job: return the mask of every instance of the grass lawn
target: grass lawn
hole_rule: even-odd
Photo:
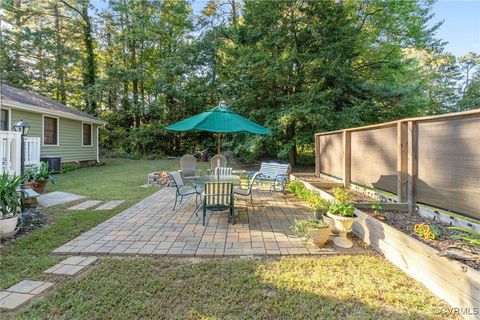
[[[36,302],[33,306],[14,316],[14,319],[389,319],[447,319],[448,315],[440,312],[445,305],[441,303],[421,285],[378,256],[361,256],[260,259],[238,258],[234,259],[106,258],[90,272],[83,277],[63,283],[49,296]]]
[[[407,276],[380,256],[373,254],[333,257],[301,257],[253,259],[247,258],[216,259],[176,258],[103,257],[95,266],[79,277],[70,279],[45,275],[41,272],[63,258],[48,255],[52,250],[152,193],[155,189],[138,187],[146,182],[146,173],[163,169],[175,169],[179,161],[107,160],[105,166],[84,169],[60,175],[56,185],[48,185],[48,191],[59,190],[73,192],[99,200],[126,199],[128,203],[113,211],[86,211],[65,213],[66,206],[48,209],[50,225],[20,239],[6,244],[0,250],[0,289],[5,288],[23,279],[41,280],[48,279],[57,283],[53,291],[17,313],[3,313],[0,317],[20,319],[255,319],[444,319],[453,317],[441,312],[447,305],[437,299],[422,285]]]

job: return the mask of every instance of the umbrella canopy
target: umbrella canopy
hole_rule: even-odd
[[[224,133],[245,132],[257,134],[268,134],[272,132],[270,130],[231,111],[222,105],[221,105],[210,110],[193,116],[166,127],[167,130],[176,131],[205,131],[217,133]]]
[[[166,127],[167,130],[176,131],[204,131],[218,133],[218,159],[217,167],[220,163],[220,139],[221,133],[245,132],[257,134],[268,134],[272,132],[270,130],[233,112],[228,110],[224,104],[220,102],[220,105],[210,110],[193,116]]]

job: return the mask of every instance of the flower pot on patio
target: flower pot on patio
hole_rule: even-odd
[[[352,217],[337,215],[339,214],[335,214],[328,212],[328,216],[334,220],[336,229],[340,230],[339,231],[339,235],[333,240],[334,244],[342,248],[350,248],[353,246],[353,242],[347,238],[347,234],[352,231],[352,225],[357,218],[356,216]]]
[[[320,247],[325,245],[329,237],[330,233],[330,228],[328,224],[321,220],[313,219],[295,219],[294,222],[290,228],[299,236],[303,238],[304,241],[308,240],[315,245]]]
[[[330,227],[330,233],[334,235],[338,235],[339,234],[339,230],[336,228],[335,224],[335,220],[332,218],[331,218],[326,214],[322,216],[324,222],[326,222]]]
[[[44,193],[46,185],[48,182],[48,180],[39,180],[41,181],[36,181],[33,186],[33,190],[34,190],[39,193]]]
[[[325,245],[329,238],[330,232],[330,228],[323,228],[321,229],[310,229],[308,232],[310,238],[312,243],[317,246],[321,247]]]
[[[16,214],[15,216],[7,218],[0,219],[0,239],[13,235],[15,232],[16,227],[18,223],[18,217]]]

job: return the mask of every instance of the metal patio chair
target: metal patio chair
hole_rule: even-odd
[[[261,174],[260,172],[256,172],[249,181],[248,186],[246,189],[238,186],[234,187],[234,193],[235,195],[239,195],[247,197],[250,196],[251,203],[253,204],[253,198],[252,191],[253,185],[257,179],[257,177]]]
[[[178,197],[180,197],[180,201],[179,204],[181,204],[184,196],[195,195],[195,201],[198,209],[198,202],[197,197],[201,195],[202,189],[197,187],[198,186],[187,186],[184,182],[181,174],[177,171],[173,171],[169,173],[169,174],[173,181],[176,188],[175,201],[174,205],[173,210],[175,210],[177,202]]]
[[[216,167],[214,173],[214,175],[227,176],[231,176],[233,171],[233,168],[229,167]]]
[[[234,206],[233,185],[232,183],[220,182],[207,182],[204,189],[202,205],[203,205],[203,226],[205,226],[206,210],[216,211],[220,211],[229,210],[229,221],[233,224],[235,223],[234,218]]]

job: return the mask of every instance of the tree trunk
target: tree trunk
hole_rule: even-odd
[[[291,146],[289,151],[288,160],[291,165],[296,165],[297,155],[297,150],[295,140],[295,123],[290,123],[287,127],[286,137],[288,142],[292,142],[292,146]]]
[[[97,106],[96,101],[92,99],[91,92],[96,81],[96,60],[94,52],[93,38],[92,31],[92,27],[88,11],[89,4],[89,0],[82,0],[82,16],[83,22],[82,26],[83,30],[83,40],[85,48],[86,58],[85,56],[84,75],[84,86],[86,90],[85,95],[85,101],[86,111],[91,114],[96,115],[97,113]]]
[[[55,62],[55,71],[57,79],[57,90],[55,94],[55,99],[63,104],[66,104],[65,74],[64,69],[63,55],[64,56],[63,40],[61,36],[61,21],[58,4],[57,2],[54,2],[53,7],[53,12],[55,19],[55,39],[56,43]]]

